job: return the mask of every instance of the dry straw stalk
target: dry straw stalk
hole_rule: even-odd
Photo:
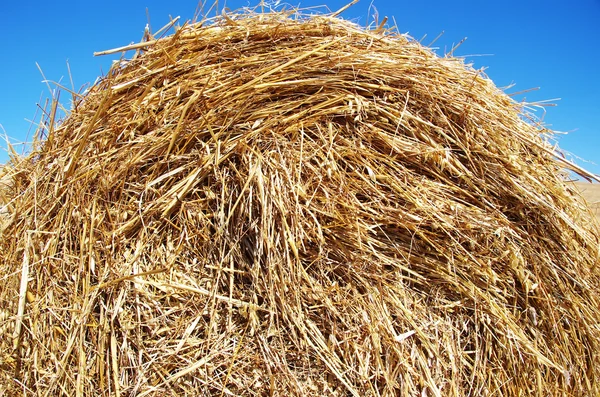
[[[590,214],[573,189],[562,182],[559,171],[568,164],[556,158],[545,137],[552,133],[527,119],[522,107],[459,58],[438,56],[420,44],[387,28],[365,29],[331,15],[306,16],[297,11],[260,13],[246,10],[182,26],[174,35],[136,44],[137,56],[116,65],[76,103],[67,119],[43,132],[49,134],[28,157],[10,164],[10,194],[2,196],[7,220],[1,231],[0,329],[0,393],[41,396],[287,395],[392,396],[595,396],[600,394],[598,226],[580,221]]]

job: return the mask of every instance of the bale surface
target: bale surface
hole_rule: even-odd
[[[590,213],[574,188],[561,182],[561,164],[546,141],[549,132],[529,120],[520,107],[483,75],[454,57],[440,57],[411,39],[388,30],[367,30],[331,15],[304,17],[294,13],[257,14],[247,11],[184,26],[171,36],[139,45],[136,57],[116,65],[75,104],[69,117],[46,132],[46,138],[28,158],[12,165],[7,221],[1,232],[0,331],[0,391],[8,395],[69,395],[152,396],[176,395],[503,396],[597,396],[600,392],[599,244],[597,224],[581,222]]]

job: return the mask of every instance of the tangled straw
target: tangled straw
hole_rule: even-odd
[[[529,121],[519,106],[479,72],[455,57],[440,57],[418,43],[389,29],[364,29],[333,15],[303,15],[297,11],[260,13],[246,10],[182,26],[171,36],[126,47],[140,51],[133,59],[116,65],[80,99],[63,123],[44,127],[45,138],[31,155],[6,167],[11,176],[1,239],[0,328],[5,329],[0,344],[0,392],[45,396],[63,395],[158,396],[168,395],[429,396],[592,396],[600,394],[600,329],[598,228],[581,222],[588,214],[572,188],[561,182],[560,171],[567,163],[557,158],[544,137],[552,133]]]

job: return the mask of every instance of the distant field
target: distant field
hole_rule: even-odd
[[[600,183],[592,184],[584,182],[576,182],[575,184],[579,189],[584,197],[589,203],[599,221],[600,219]]]

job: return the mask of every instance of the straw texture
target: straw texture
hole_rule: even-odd
[[[567,163],[557,158],[546,137],[552,136],[482,74],[455,57],[440,57],[416,42],[387,28],[365,29],[332,15],[304,16],[298,13],[241,11],[181,27],[174,35],[135,45],[136,57],[117,64],[82,97],[77,97],[71,113],[62,123],[41,124],[43,139],[29,156],[7,166],[11,191],[3,195],[4,213],[0,244],[0,393],[34,396],[164,396],[168,395],[257,396],[597,396],[600,392],[599,241],[597,223],[582,222],[590,213],[574,189],[559,178]]]

